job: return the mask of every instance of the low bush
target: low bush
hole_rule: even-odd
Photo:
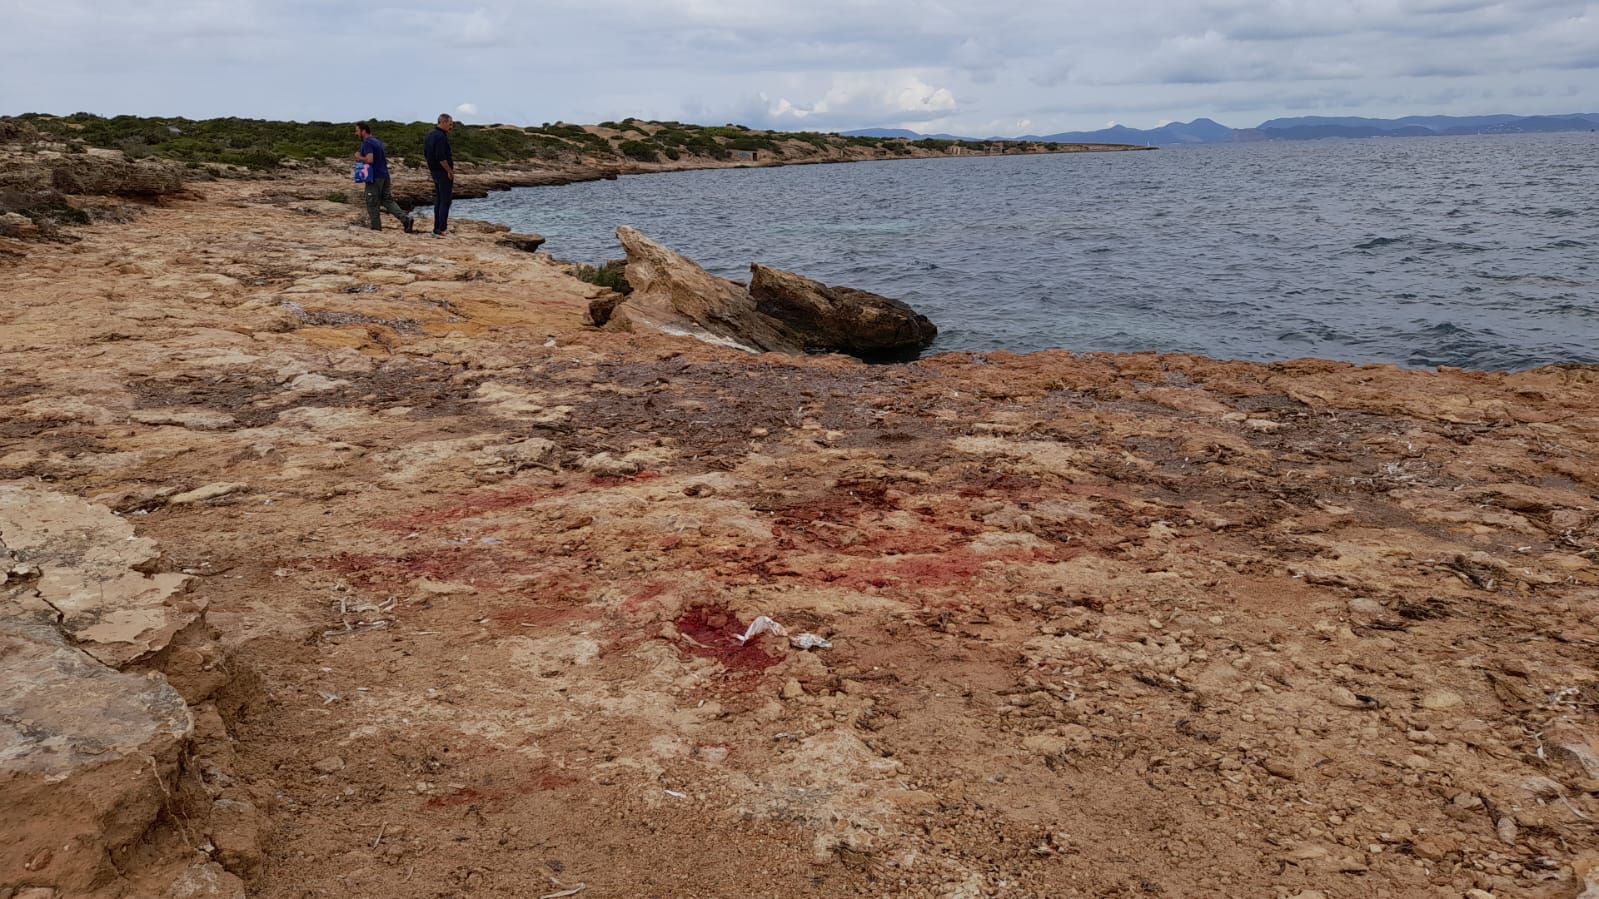
[[[658,149],[650,144],[635,140],[628,140],[620,143],[618,150],[626,157],[645,162],[658,162],[660,157]]]

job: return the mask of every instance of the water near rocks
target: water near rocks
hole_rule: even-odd
[[[548,188],[521,189],[456,205],[460,214],[541,232],[556,257],[591,262],[619,257],[614,226],[629,223],[722,276],[744,280],[752,260],[905,300],[934,320],[942,331],[931,352],[962,350],[1174,351],[1264,361],[1308,356],[1403,365],[1519,369],[1560,362],[1599,362],[1599,136],[1579,134],[1282,143],[1169,149],[1155,152],[951,159],[675,173]]]

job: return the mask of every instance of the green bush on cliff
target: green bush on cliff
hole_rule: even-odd
[[[647,143],[635,140],[628,140],[620,143],[618,149],[625,157],[645,162],[658,162],[660,157],[658,149]]]
[[[0,119],[0,124],[18,131],[37,132],[41,140],[69,146],[120,149],[135,157],[150,156],[197,165],[226,165],[269,170],[292,162],[351,158],[356,148],[352,123],[318,122],[297,123],[231,117],[203,120],[125,116],[107,117],[78,112],[68,116],[33,114]],[[672,121],[651,123],[630,118],[604,125],[631,137],[616,144],[580,125],[559,122],[533,127],[459,125],[451,137],[457,161],[466,164],[568,158],[574,154],[613,159],[619,156],[645,162],[692,157],[727,160],[734,149],[783,156],[783,142],[800,142],[823,152],[829,148],[864,147],[902,156],[912,152],[906,140],[849,137],[813,132],[762,132],[738,125],[709,127]],[[373,121],[374,132],[386,143],[391,159],[406,165],[421,165],[421,147],[433,123]],[[951,142],[927,139],[916,144],[927,149],[949,149]],[[984,143],[962,143],[973,150],[990,148]]]

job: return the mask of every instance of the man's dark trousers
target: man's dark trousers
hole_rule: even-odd
[[[432,178],[435,186],[436,198],[434,213],[433,233],[441,234],[447,231],[448,225],[448,218],[453,198],[453,182],[448,175],[440,173],[433,173]]]

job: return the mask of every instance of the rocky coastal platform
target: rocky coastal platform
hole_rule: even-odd
[[[366,229],[314,180],[208,183],[49,243],[15,237],[0,269],[0,897],[927,896],[1577,897],[1599,895],[1599,370],[1559,366],[1521,373],[1424,372],[1313,361],[1264,365],[1162,355],[946,355],[885,367],[835,355],[754,354],[640,328],[626,334],[587,325],[590,304],[611,294],[485,227],[446,241]],[[762,615],[787,629],[740,640]]]

